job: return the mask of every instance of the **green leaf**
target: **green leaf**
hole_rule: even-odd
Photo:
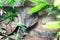
[[[51,30],[58,30],[60,27],[57,21],[51,21],[53,22],[49,22],[42,26],[45,28]]]
[[[20,4],[20,0],[13,0],[16,2]]]
[[[4,6],[4,2],[1,1],[3,0],[0,0],[0,7],[3,7]]]
[[[1,0],[0,1],[0,7],[2,7],[6,4],[8,4],[12,7],[14,8],[14,4],[15,2],[20,3],[20,0],[5,0],[4,2]]]
[[[5,22],[7,24],[12,20],[10,19],[6,19]]]
[[[9,4],[10,6],[14,8],[14,6],[15,2],[20,3],[20,0],[6,0],[5,4]]]
[[[9,4],[10,6],[14,8],[14,1],[11,1]]]
[[[5,4],[9,4],[10,6],[14,8],[14,5],[15,1],[13,0],[6,0]]]
[[[47,3],[47,1],[45,0],[30,0],[30,1],[38,4],[41,3]]]
[[[14,0],[7,0],[5,1],[10,3],[10,2]]]
[[[18,23],[13,24],[17,27],[18,26],[22,28],[22,29],[26,29],[26,25],[20,22]]]
[[[25,0],[21,0],[22,2],[21,1],[22,6],[24,6]]]
[[[60,18],[60,14],[59,14],[57,15],[56,16],[58,20]]]
[[[57,21],[60,26],[60,20],[57,20]]]
[[[0,32],[3,33],[7,32],[3,29],[1,28],[0,28]]]
[[[38,5],[37,6],[32,8],[29,10],[28,9],[28,14],[31,14],[36,12],[44,8],[47,4],[43,3],[42,3]]]
[[[8,8],[9,9],[5,9],[5,11],[6,13],[1,16],[4,18],[6,24],[8,24],[10,22],[14,21],[15,17],[17,17],[17,14],[15,10],[12,10]]]
[[[15,4],[14,0],[6,0],[5,4],[9,4],[10,6],[14,8],[14,2]]]
[[[60,30],[57,34],[58,37],[60,34]]]
[[[60,0],[54,0],[54,4],[53,2],[54,7],[56,7],[60,5]]]

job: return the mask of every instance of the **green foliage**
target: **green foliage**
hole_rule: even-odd
[[[6,31],[2,28],[0,28],[0,33],[5,33]]]
[[[12,21],[14,21],[14,20],[17,15],[16,11],[15,10],[11,10],[9,8],[4,10],[6,11],[4,12],[7,12],[2,15],[5,20],[6,25],[7,24]]]
[[[60,9],[60,0],[54,0],[54,4],[53,2],[54,7],[56,7],[59,11]]]
[[[17,17],[17,13],[15,12],[18,10],[14,9],[13,10],[14,6],[15,2],[16,3],[20,4],[20,1],[23,1],[21,2],[22,6],[24,6],[25,0],[5,0],[5,2],[4,2],[1,0],[0,1],[0,7],[2,7],[6,5],[6,4],[10,4],[8,5],[12,7],[12,8],[13,9],[9,8],[4,9],[4,15],[3,13],[1,17],[0,15],[0,19],[2,21],[4,20],[5,22],[7,24],[10,22],[14,21],[15,17]],[[14,34],[10,36],[6,35],[5,36],[7,37],[6,40],[10,40],[12,37],[12,39],[15,38],[13,39],[17,38],[15,39],[22,38],[22,35],[18,33],[16,34]],[[25,29],[26,29],[26,28],[25,24],[21,23],[17,23],[16,26],[17,28],[19,25],[20,28]],[[6,31],[0,28],[0,33],[2,33]],[[2,20],[1,19],[4,19]]]
[[[52,21],[45,24],[45,28],[50,29],[50,30],[57,30],[60,29],[60,13],[56,14],[55,16],[56,16],[57,19],[57,21]],[[48,15],[53,14],[55,11],[54,9],[50,11],[53,11]],[[53,13],[52,12],[53,12]]]
[[[24,6],[25,0],[6,0],[3,2],[3,0],[0,0],[0,7],[2,7],[6,5],[7,4],[12,7],[14,8],[14,4],[16,3],[20,4],[20,1],[21,1],[22,6]]]
[[[22,6],[24,6],[25,0],[21,0],[22,2],[21,1]]]
[[[44,3],[40,3],[42,4],[35,6],[37,7],[32,8],[27,12],[30,14],[31,14],[40,10],[46,6],[46,4]]]
[[[4,4],[8,4],[12,7],[14,7],[14,4],[15,2],[20,3],[20,0],[6,0],[6,3]]]
[[[1,0],[0,1],[0,7],[2,7],[6,5],[7,4],[8,4],[12,7],[14,8],[14,4],[16,1],[19,5],[20,4],[20,0],[5,0],[5,2],[4,2]]]
[[[37,6],[32,8],[27,12],[30,14],[34,13],[41,10],[42,9],[47,5],[47,1],[45,0],[31,0],[29,1],[33,2],[37,4]]]
[[[60,34],[60,30],[57,35],[58,37]]]
[[[19,23],[15,23],[15,26],[18,27],[23,28],[21,29],[26,29],[26,25],[20,22]]]
[[[59,31],[54,39],[55,40],[59,39],[60,40],[60,31]],[[58,39],[58,37],[59,37],[59,38]]]
[[[60,1],[58,0],[54,0],[53,5],[50,5],[50,9],[51,8],[48,14],[48,15],[55,14],[57,15],[55,15],[57,19],[57,21],[54,21],[46,23],[46,25],[43,25],[46,27],[43,27],[51,30],[56,30],[60,29],[60,13],[58,9],[57,8],[58,4],[59,6],[60,4],[59,5]],[[59,1],[59,2],[58,3],[58,1]],[[56,11],[56,12],[55,13],[55,11]]]
[[[60,12],[57,16],[56,14],[56,18],[59,19],[60,19]]]
[[[40,11],[48,5],[49,5],[47,2],[47,0],[29,0],[32,2],[38,4],[36,6],[28,10],[28,14],[32,14],[36,12]],[[11,9],[13,10],[9,9],[5,9],[5,12],[2,16],[2,18],[4,18],[6,24],[8,24],[10,22],[14,21],[14,20],[17,15],[16,10]],[[51,30],[56,30],[60,29],[60,20],[57,19],[60,19],[60,12],[56,13],[56,15],[57,21],[53,21],[49,22],[42,26],[45,28]],[[1,0],[0,1],[0,7],[2,7],[6,4],[8,4],[12,7],[14,8],[14,4],[15,2],[19,4],[20,4],[20,0],[5,0],[5,2],[4,2]],[[53,14],[56,10],[59,11],[56,9],[57,10],[53,9],[57,7],[59,10],[60,8],[60,0],[55,0],[52,6],[51,4],[50,7],[51,9],[48,14],[49,15]],[[22,29],[26,29],[26,25],[20,22],[19,23],[15,23],[15,26],[18,27]],[[14,34],[10,36],[6,39],[9,40],[9,37],[12,38],[17,38],[15,39],[22,38],[22,35],[21,35],[17,33],[18,34]],[[21,0],[22,7],[23,5],[24,7],[24,4],[26,0]],[[4,30],[0,28],[0,32],[3,32]],[[60,35],[60,31],[59,33],[56,35]],[[59,13],[59,14],[58,15],[58,13]]]
[[[60,5],[60,0],[54,0],[53,6],[54,5],[56,7]]]
[[[47,3],[47,1],[45,0],[30,0],[31,2],[39,4],[42,3]]]
[[[54,30],[58,30],[60,27],[57,21],[51,21],[53,22],[49,22],[44,25],[43,24],[44,28],[51,30],[53,29]]]
[[[8,4],[12,7],[14,7],[14,0],[6,0],[6,4]]]
[[[3,7],[4,6],[4,2],[1,1],[3,0],[0,0],[0,7]]]

